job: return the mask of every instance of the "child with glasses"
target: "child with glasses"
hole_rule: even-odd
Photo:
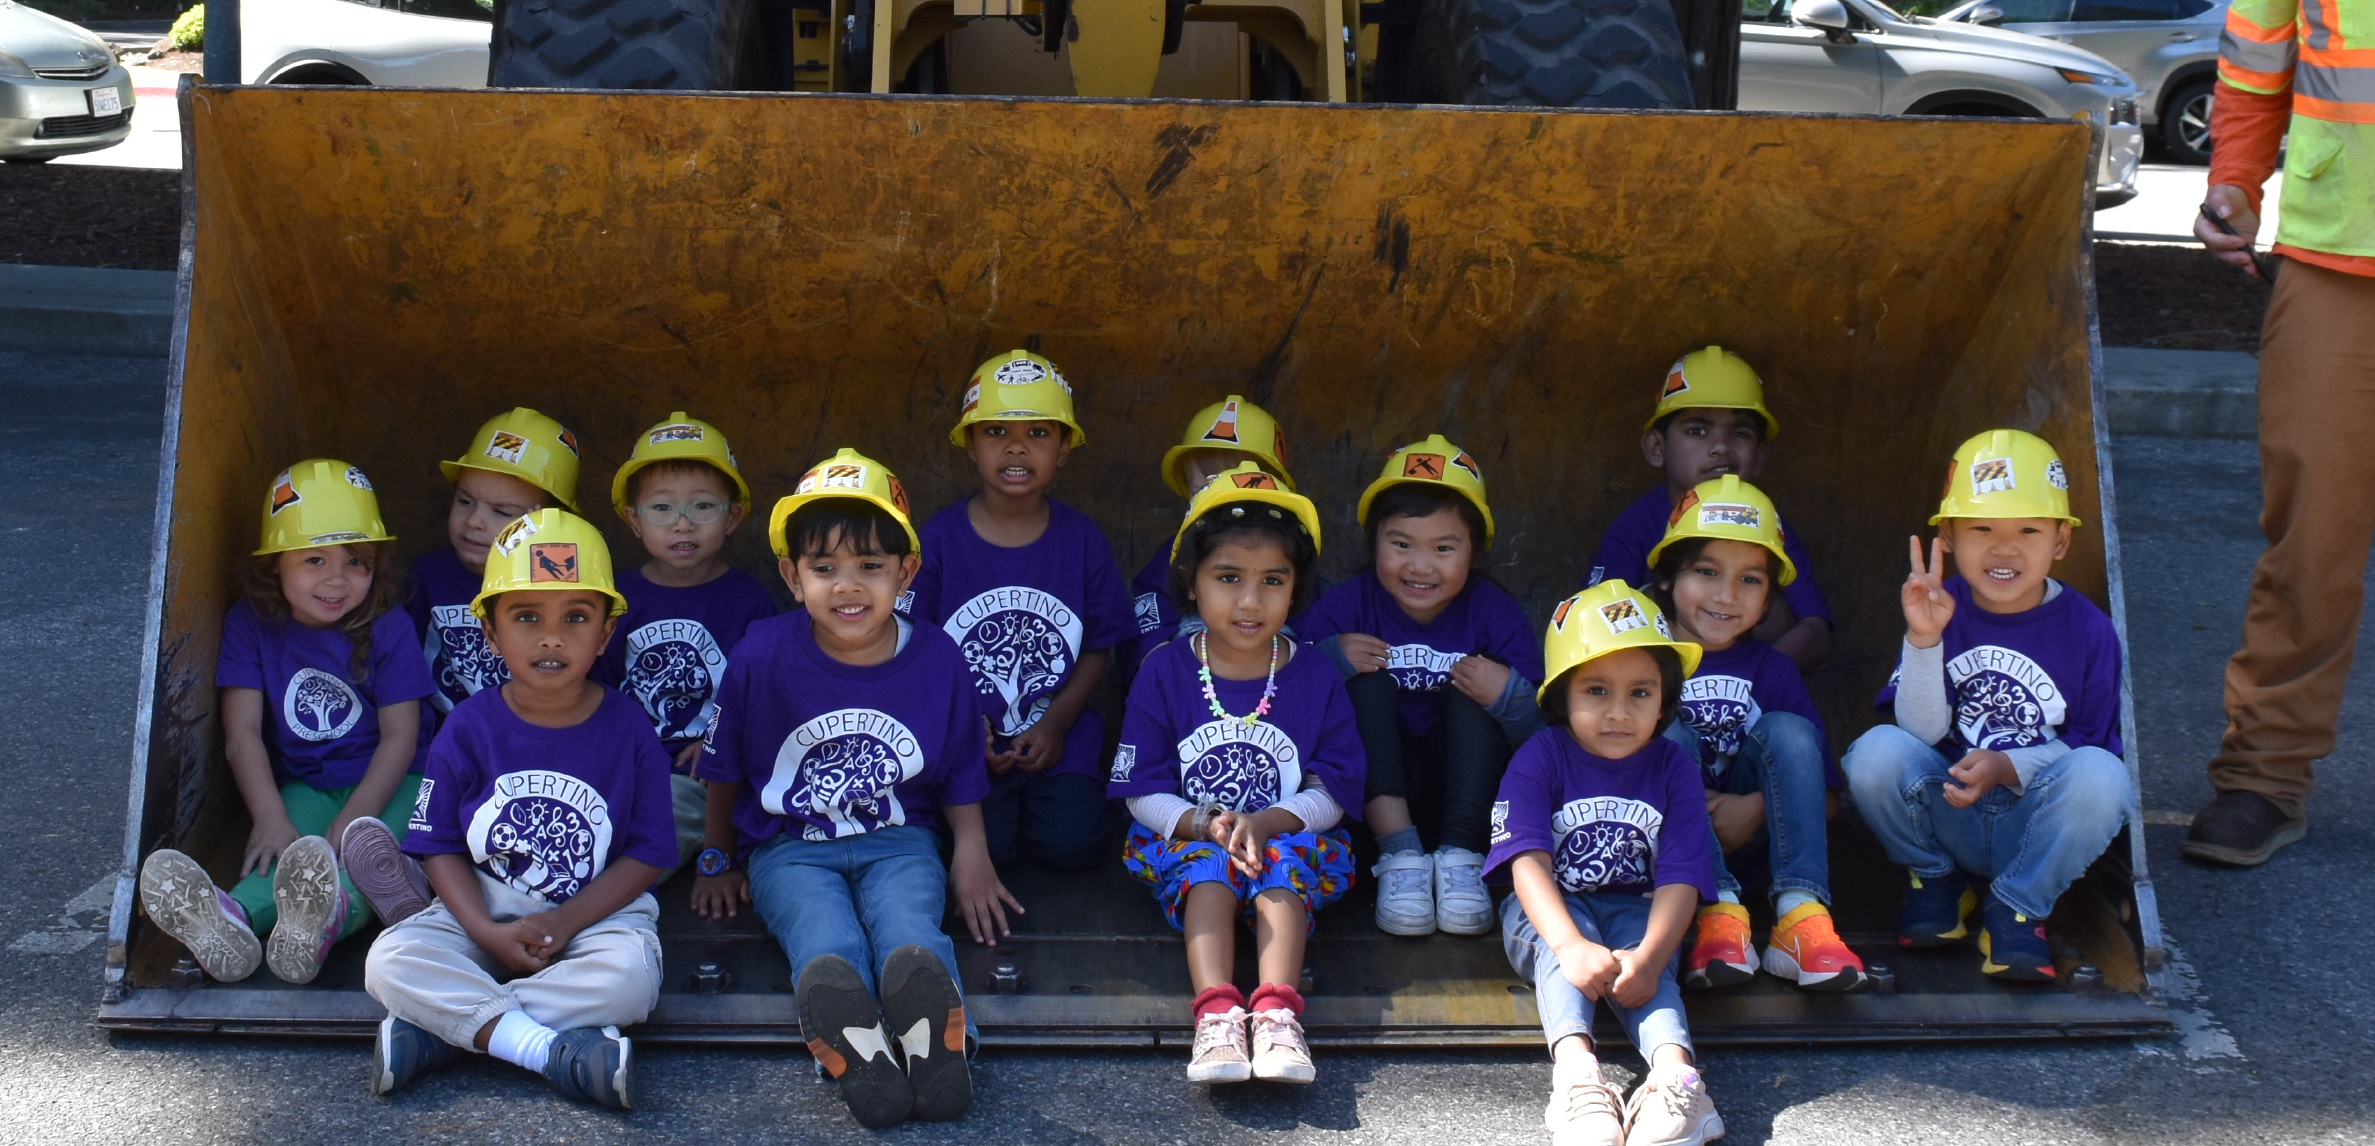
[[[773,598],[755,577],[727,565],[723,552],[728,537],[746,516],[751,493],[722,434],[713,426],[678,410],[641,434],[611,484],[614,505],[650,558],[620,573],[617,584],[628,604],[615,640],[603,651],[596,678],[639,702],[672,760],[671,787],[681,865],[701,849],[706,791],[691,771],[717,710],[715,700],[730,654],[751,624],[777,614]]]

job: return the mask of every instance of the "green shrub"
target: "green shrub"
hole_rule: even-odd
[[[189,9],[174,21],[168,37],[175,50],[187,51],[199,49],[203,45],[204,33],[204,4],[199,4]]]

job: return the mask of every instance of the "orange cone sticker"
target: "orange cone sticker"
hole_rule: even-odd
[[[1685,372],[1683,359],[1678,359],[1670,369],[1660,393],[1660,402],[1686,392],[1690,388]]]
[[[300,503],[303,499],[294,486],[291,472],[284,470],[278,477],[273,488],[270,513],[275,516],[283,510]]]
[[[1573,597],[1562,601],[1554,611],[1551,620],[1551,625],[1554,631],[1563,632],[1564,625],[1569,614],[1575,603]]]
[[[1697,491],[1693,490],[1685,493],[1683,497],[1679,499],[1671,511],[1668,524],[1670,528],[1681,521],[1687,512],[1700,501]]]
[[[582,457],[579,446],[573,433],[565,428],[558,432],[558,439],[563,446],[569,450],[573,457]]]
[[[1451,463],[1467,472],[1480,484],[1484,484],[1484,478],[1478,465],[1467,452],[1463,451],[1454,456]]]
[[[1238,427],[1238,403],[1234,401],[1227,401],[1206,432],[1202,436],[1205,441],[1224,441],[1234,444],[1240,442]]]
[[[894,476],[886,475],[892,502],[902,516],[906,516],[910,513],[907,495],[902,482]]]

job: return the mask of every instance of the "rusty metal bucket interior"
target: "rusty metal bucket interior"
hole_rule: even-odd
[[[1954,443],[1989,425],[2027,427],[2060,445],[2083,528],[2059,575],[2101,604],[2118,609],[2087,261],[2089,128],[2079,123],[1031,99],[184,87],[192,193],[161,495],[150,657],[139,714],[125,869],[163,844],[191,850],[227,881],[247,826],[222,755],[212,676],[220,623],[270,475],[301,456],[339,456],[368,471],[407,554],[438,547],[448,490],[435,467],[492,411],[529,404],[573,427],[585,453],[581,497],[622,554],[635,544],[599,502],[635,431],[679,408],[723,427],[762,502],[835,447],[852,445],[894,466],[924,513],[969,491],[970,466],[944,439],[971,367],[994,351],[1036,345],[1073,379],[1088,432],[1055,493],[1099,520],[1129,571],[1166,543],[1182,509],[1154,464],[1194,409],[1233,391],[1275,410],[1291,437],[1295,475],[1324,511],[1330,578],[1362,565],[1352,502],[1394,446],[1440,430],[1483,463],[1500,527],[1490,571],[1540,619],[1581,580],[1601,526],[1658,480],[1637,443],[1666,367],[1685,349],[1718,342],[1757,364],[1783,428],[1762,481],[1803,536],[1838,614],[1837,652],[1810,681],[1838,747],[1874,721],[1869,699],[1894,662],[1905,536],[1922,529]],[[1980,979],[1972,952],[1901,953],[1888,941],[1898,879],[1851,815],[1840,817],[1832,861],[1843,931],[1893,974],[1893,989],[1819,998],[1772,982],[1689,1000],[1701,1041],[2020,1037],[2167,1031],[2152,989],[2159,939],[2139,856],[2124,837],[2053,918],[2066,966],[2092,965],[2080,988],[2009,989]],[[961,946],[967,988],[991,1043],[1163,1043],[1185,1035],[1185,962],[1153,903],[1116,865],[1090,873],[1008,872],[1031,912],[1002,951]],[[1373,930],[1366,887],[1326,913],[1309,958],[1314,1038],[1376,1044],[1530,1043],[1539,1037],[1531,1000],[1492,939],[1392,939]],[[116,915],[102,1025],[156,1029],[362,1034],[381,1012],[360,990],[361,943],[348,943],[315,986],[200,984],[174,969],[180,949],[132,912],[127,877]],[[643,1034],[658,1039],[776,1041],[797,1032],[783,956],[752,924],[721,928],[690,917],[681,882],[662,890],[669,987]],[[773,584],[761,529],[742,529],[729,556]]]

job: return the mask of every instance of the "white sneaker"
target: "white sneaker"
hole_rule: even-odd
[[[1482,935],[1494,930],[1496,921],[1492,898],[1483,881],[1484,855],[1463,849],[1443,847],[1434,856],[1434,893],[1437,927],[1448,933],[1465,936]]]
[[[1385,854],[1371,870],[1378,881],[1375,919],[1377,927],[1388,934],[1403,936],[1422,936],[1431,934],[1438,928],[1434,890],[1435,859],[1424,852]]]
[[[1726,1131],[1696,1067],[1656,1067],[1634,1092],[1627,1105],[1625,1146],[1696,1146],[1723,1137]]]
[[[1315,1079],[1315,1071],[1304,1033],[1294,1012],[1282,1007],[1254,1012],[1251,1017],[1254,1077],[1261,1080],[1297,1084],[1309,1084]]]
[[[1242,1007],[1233,1007],[1224,1012],[1205,1014],[1198,1020],[1191,1061],[1187,1069],[1187,1080],[1196,1083],[1229,1083],[1246,1081],[1252,1077],[1251,1057],[1247,1042],[1247,1014]]]
[[[1624,1146],[1624,1128],[1620,1112],[1621,1102],[1617,1092],[1596,1075],[1590,1078],[1559,1078],[1554,1071],[1553,1092],[1544,1113],[1545,1126],[1551,1131],[1553,1146]]]

